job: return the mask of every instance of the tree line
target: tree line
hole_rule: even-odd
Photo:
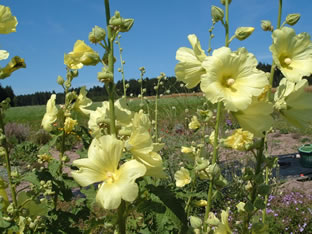
[[[8,97],[11,99],[11,106],[45,105],[52,94],[56,94],[56,104],[64,104],[64,93],[55,93],[55,91],[49,92],[36,92],[32,94],[19,95],[15,95],[13,90],[10,86],[2,87],[0,84],[0,102]],[[175,77],[167,77],[167,80],[162,80],[163,84],[159,88],[159,94],[172,93],[181,93],[200,92],[200,87],[198,86],[192,89],[188,89],[184,87],[183,82],[177,81]],[[95,86],[89,89],[87,96],[94,102],[103,101],[108,99],[108,94],[104,85],[102,86]],[[147,78],[149,77],[143,79],[142,87],[147,90],[146,91],[143,96],[153,96],[157,93],[154,88],[157,84],[157,78]],[[127,96],[138,96],[141,92],[141,85],[139,81],[135,79],[130,79],[125,82],[130,85],[127,89]],[[274,73],[273,86],[274,87],[278,86],[279,82],[283,77],[282,73],[278,70]],[[124,91],[123,87],[123,83],[120,79],[116,84],[116,96],[121,97]],[[271,68],[270,64],[259,63],[257,68],[265,72],[270,72]],[[310,85],[312,85],[312,79],[308,79]],[[74,89],[79,94],[79,87]],[[307,78],[312,78],[311,76]]]

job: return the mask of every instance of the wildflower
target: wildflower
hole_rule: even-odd
[[[247,131],[243,131],[243,130],[241,127],[240,129],[236,129],[232,135],[226,138],[224,142],[227,147],[230,147],[234,149],[243,151],[248,150],[248,148],[252,145],[253,141],[253,134]]]
[[[203,67],[206,69],[206,73],[201,76],[201,89],[205,94],[206,98],[213,103],[223,101],[227,110],[233,111],[244,110],[251,104],[253,96],[259,96],[262,92],[264,88],[268,83],[268,80],[264,72],[256,69],[257,61],[253,54],[249,53],[245,48],[239,48],[237,52],[232,52],[228,47],[223,47],[213,51],[212,56],[207,57],[203,63]]]
[[[281,71],[285,77],[291,81],[296,82],[300,81],[303,76],[309,76],[312,72],[312,55],[311,57],[312,49],[312,45],[309,34],[304,32],[296,35],[294,29],[287,27],[282,27],[284,28],[274,30],[272,35],[273,43],[270,47],[270,51],[272,52],[274,62]]]
[[[109,135],[93,139],[88,151],[88,158],[80,159],[74,161],[73,164],[80,169],[77,171],[72,171],[73,178],[82,186],[86,186],[100,181],[99,189],[96,195],[96,201],[100,203],[105,209],[115,209],[119,207],[122,199],[129,202],[133,202],[138,195],[138,185],[134,182],[138,178],[144,176],[146,170],[145,166],[135,160],[130,160],[118,167],[120,159],[122,155],[123,147],[123,142]]]
[[[71,69],[80,69],[85,65],[96,65],[100,60],[100,58],[97,52],[95,52],[92,48],[87,45],[81,40],[77,40],[74,46],[73,51],[67,54],[64,54],[64,64],[68,66]]]
[[[229,209],[228,207],[226,211],[222,210],[221,215],[221,220],[220,220],[216,217],[214,213],[210,212],[208,216],[208,218],[206,222],[210,225],[215,226],[214,233],[223,233],[225,234],[232,233],[232,232],[229,226],[228,219],[229,213]]]
[[[184,47],[179,48],[176,54],[176,58],[179,62],[175,68],[175,72],[177,79],[185,83],[187,88],[193,88],[199,84],[201,75],[205,73],[205,69],[202,67],[202,63],[207,56],[204,51],[201,47],[200,43],[195,35],[191,33],[188,38],[193,49],[188,48]]]
[[[92,106],[92,100],[87,97],[87,93],[86,88],[84,85],[83,87],[81,87],[79,94],[76,101],[75,101],[73,109],[77,111],[82,113],[86,115],[88,115],[92,112],[91,111],[84,108],[89,107],[91,104]]]
[[[273,105],[270,103],[259,101],[255,98],[254,98],[252,102],[248,107],[247,109],[240,111],[236,112],[232,112],[233,116],[235,117],[239,124],[241,128],[254,134],[255,137],[261,137],[263,136],[263,132],[267,130],[271,127],[273,123],[273,119],[271,115],[273,111]]]
[[[188,126],[189,126],[190,129],[195,130],[199,128],[200,128],[201,125],[199,121],[198,120],[197,116],[193,116],[191,120],[191,121]]]
[[[180,170],[177,171],[174,176],[176,181],[176,186],[179,187],[183,187],[191,182],[191,178],[188,170],[183,167],[181,167]]]
[[[181,152],[186,154],[193,153],[195,149],[194,147],[188,147],[182,146],[181,148]]]
[[[77,126],[77,120],[75,120],[70,117],[66,117],[64,125],[64,129],[66,134],[69,134],[74,128],[76,124]]]
[[[308,126],[311,122],[311,113],[312,109],[311,105],[312,99],[312,95],[304,90],[308,85],[307,79],[303,79],[296,84],[295,84],[285,78],[281,80],[281,81],[276,93],[274,97],[275,101],[275,105],[274,106],[287,121],[295,126],[300,128],[304,128]]]
[[[23,58],[21,58],[18,56],[14,56],[10,61],[4,68],[0,69],[0,79],[3,79],[10,76],[13,72],[21,68],[26,68],[26,65]],[[5,58],[6,55],[2,55],[5,56],[2,58]]]
[[[16,32],[16,25],[17,27],[18,22],[15,16],[12,15],[11,12],[10,8],[2,5],[0,5],[0,34],[8,34],[12,32]]]
[[[52,156],[48,154],[44,153],[45,154],[41,154],[37,156],[38,158],[38,162],[42,164],[42,163],[47,162],[49,162],[52,158]]]
[[[41,126],[42,125],[44,129],[45,130],[49,132],[52,130],[53,124],[57,119],[58,110],[55,104],[56,96],[56,94],[52,94],[50,98],[47,103],[46,108],[46,112],[42,120]]]
[[[148,130],[141,127],[137,128],[133,128],[132,132],[130,136],[130,137],[126,143],[126,149],[130,151],[134,158],[135,159],[141,163],[144,164],[147,170],[146,175],[162,178],[164,175],[162,161],[162,159],[160,155],[154,151],[154,147],[155,147],[152,141],[151,135],[149,134]]]

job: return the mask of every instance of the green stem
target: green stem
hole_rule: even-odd
[[[124,65],[122,57],[122,49],[120,45],[120,38],[119,36],[117,42],[119,49],[120,58],[121,68],[121,72],[123,84],[124,97],[126,98],[126,92],[127,88],[126,87],[126,83],[124,73]]]
[[[120,234],[126,234],[126,219],[125,215],[126,211],[126,206],[125,201],[121,201],[121,203],[118,209],[118,229]]]
[[[113,73],[113,78],[111,82],[109,83],[108,84],[109,104],[110,112],[110,134],[116,135],[117,133],[115,123],[115,119],[114,98],[114,87],[115,89],[114,80],[114,37],[112,29],[109,25],[109,21],[111,17],[110,14],[109,0],[104,0],[105,5],[106,19],[107,27],[108,47],[108,70],[112,75]]]
[[[273,59],[272,63],[272,67],[271,67],[269,83],[271,88],[273,86],[273,82],[276,65]],[[277,28],[278,30],[281,26],[282,5],[282,0],[279,0],[278,21],[277,19]],[[265,172],[265,184],[268,185],[269,183],[269,169],[266,165]],[[261,222],[265,223],[266,221],[266,208],[262,210],[262,217],[263,221]],[[273,96],[271,90],[268,93],[268,99],[269,101],[273,99]],[[268,199],[268,195],[266,195],[264,205],[265,203],[265,208],[267,205]],[[263,145],[266,141],[266,138],[264,142]],[[264,135],[267,137],[267,134]]]
[[[156,90],[155,105],[155,140],[157,144],[158,141],[158,101],[159,93],[158,93],[160,81],[161,80],[159,77]]]
[[[8,146],[6,139],[4,137],[2,145],[5,151],[5,156],[6,166],[8,177],[9,185],[13,202],[14,206],[17,207],[17,203],[16,194],[15,185],[13,182],[11,174],[11,169],[9,153]],[[2,132],[2,134],[5,134],[4,128],[3,113],[1,109],[0,111],[0,125]]]

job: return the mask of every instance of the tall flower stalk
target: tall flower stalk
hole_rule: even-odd
[[[214,136],[213,147],[212,164],[215,164],[217,162],[218,154],[218,142],[220,126],[221,113],[222,109],[222,103],[220,100],[217,105],[217,112],[215,130],[215,134]],[[225,0],[225,21],[224,25],[225,29],[225,46],[228,47],[229,45],[229,1]],[[214,183],[214,177],[213,175],[209,185],[209,186],[207,198],[207,205],[206,207],[204,220],[207,220],[208,218],[209,213],[211,209],[212,203],[212,195]],[[204,227],[204,231],[206,231],[208,226],[205,222]]]

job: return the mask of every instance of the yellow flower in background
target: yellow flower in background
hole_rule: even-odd
[[[273,43],[270,47],[270,51],[272,52],[274,62],[281,71],[285,77],[291,81],[295,82],[299,82],[303,76],[309,76],[312,72],[312,43],[310,39],[310,35],[304,32],[297,35],[296,34],[293,28],[283,27],[284,28],[274,30],[272,35]]]
[[[66,117],[64,124],[64,129],[66,134],[67,134],[71,133],[74,128],[77,124],[77,120],[75,120],[70,117]]]
[[[175,68],[175,72],[177,79],[185,83],[187,88],[192,88],[199,84],[201,75],[205,73],[205,69],[202,67],[202,63],[206,57],[207,57],[205,53],[202,49],[200,43],[195,35],[191,33],[188,38],[192,47],[192,49],[184,47],[179,48],[176,54],[176,58],[179,62]]]
[[[129,138],[126,143],[126,148],[133,156],[137,161],[145,165],[146,169],[147,169],[146,174],[146,175],[150,176],[159,177],[160,178],[165,176],[163,169],[163,163],[162,159],[160,155],[154,151],[154,145],[150,134],[146,129],[142,128],[134,128]]]
[[[90,118],[88,122],[88,126],[91,131],[93,136],[95,137],[99,137],[99,136],[108,134],[109,127],[110,121],[110,114],[109,112],[110,110],[108,101],[103,101],[101,107],[96,107],[98,108],[94,111],[90,111]],[[115,110],[116,126],[119,130],[119,134],[126,135],[130,135],[131,131],[130,125],[133,117],[133,113],[129,110],[128,109],[125,99],[121,98],[121,99],[116,100],[114,104],[115,106]],[[129,131],[128,126],[130,129],[130,134]]]
[[[183,187],[191,182],[191,178],[188,170],[183,167],[181,167],[180,170],[177,171],[174,176],[176,181],[176,186],[179,187]]]
[[[201,89],[205,94],[206,97],[210,102],[215,103],[223,101],[226,109],[232,111],[245,110],[251,103],[253,96],[258,96],[263,92],[264,88],[268,83],[268,79],[264,72],[256,69],[258,63],[254,55],[250,53],[244,48],[239,48],[236,52],[232,52],[228,47],[224,47],[214,50],[212,56],[207,57],[203,63],[203,67],[207,70],[205,74],[201,76]]]
[[[86,88],[84,85],[83,87],[81,87],[79,94],[74,104],[74,105],[73,109],[86,115],[89,115],[91,111],[85,108],[88,107],[92,105],[92,100],[87,97],[87,93]]]
[[[9,53],[8,52],[4,50],[0,50],[0,60],[4,60],[8,58],[9,57]]]
[[[200,128],[201,125],[199,121],[198,120],[197,116],[193,116],[191,120],[191,121],[188,126],[189,126],[190,129],[195,130],[199,128]]]
[[[219,234],[228,234],[232,233],[232,232],[229,225],[228,220],[229,213],[229,209],[228,207],[226,211],[222,210],[221,215],[221,220],[218,219],[214,214],[215,213],[210,212],[208,218],[208,219],[206,222],[210,225],[215,226],[214,232],[212,233]]]
[[[312,94],[309,92],[305,92],[305,88],[308,87],[308,83],[306,79],[301,79],[298,83],[294,84],[294,83],[284,78],[278,88],[274,98],[276,102],[274,106],[288,122],[299,128],[307,128],[312,122],[312,104],[311,106],[312,100]]]
[[[195,147],[188,147],[182,146],[181,148],[181,152],[187,154],[195,152]]]
[[[74,161],[73,165],[78,167],[79,171],[72,171],[73,178],[82,186],[87,186],[97,182],[101,182],[96,197],[96,201],[102,205],[104,209],[115,209],[119,207],[122,199],[129,202],[133,202],[138,195],[138,185],[134,182],[138,178],[144,176],[146,169],[144,165],[135,160],[128,161],[119,167],[119,162],[122,155],[123,147],[123,142],[109,135],[93,139],[88,151],[88,158],[79,159]]]
[[[80,69],[85,65],[96,65],[100,60],[100,58],[97,52],[95,52],[92,48],[87,45],[81,40],[77,40],[74,46],[73,51],[67,54],[64,54],[64,64],[68,66],[71,69]]]
[[[44,129],[45,130],[49,132],[52,130],[53,126],[52,126],[53,124],[57,119],[58,110],[55,104],[56,96],[56,94],[52,94],[50,98],[47,103],[46,108],[46,112],[42,120],[42,122],[41,124]]]
[[[241,127],[240,129],[236,129],[232,135],[226,138],[224,142],[225,146],[233,148],[233,149],[243,151],[248,150],[248,148],[252,145],[253,141],[253,134],[248,131],[243,131],[243,129]]]
[[[257,100],[257,98],[254,98],[252,102],[248,107],[247,109],[240,111],[236,112],[232,112],[232,113],[238,122],[241,128],[250,132],[254,134],[255,137],[263,137],[263,132],[269,130],[273,123],[273,119],[271,115],[273,111],[273,104]]]
[[[8,34],[12,32],[16,32],[16,27],[18,23],[16,17],[11,14],[11,12],[10,8],[2,5],[0,5],[0,34]]]

